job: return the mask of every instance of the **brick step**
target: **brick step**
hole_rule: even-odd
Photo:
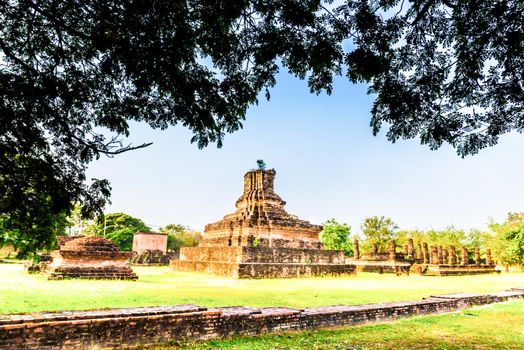
[[[138,276],[133,273],[60,273],[52,272],[48,274],[48,279],[52,280],[63,279],[77,278],[86,279],[103,279],[126,280],[137,280]]]

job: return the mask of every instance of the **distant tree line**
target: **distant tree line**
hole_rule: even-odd
[[[499,223],[492,220],[485,231],[474,229],[468,231],[457,228],[451,225],[441,230],[432,229],[428,230],[401,230],[392,219],[384,216],[373,216],[364,219],[360,227],[360,234],[352,233],[349,225],[338,222],[334,219],[327,220],[321,233],[320,238],[326,249],[344,250],[347,256],[353,256],[353,239],[358,238],[363,251],[371,251],[373,244],[377,245],[379,252],[385,252],[390,240],[395,240],[397,245],[402,246],[411,238],[416,245],[420,243],[446,247],[450,245],[465,246],[470,252],[475,248],[490,248],[497,264],[505,266],[516,265],[524,267],[524,213],[509,213],[507,217],[503,222]]]

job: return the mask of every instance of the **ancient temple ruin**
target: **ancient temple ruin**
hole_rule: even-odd
[[[145,253],[148,251],[158,251],[163,254],[167,254],[167,242],[168,238],[167,234],[152,232],[136,232],[133,237],[132,251],[141,254]]]
[[[178,252],[167,252],[168,240],[168,236],[167,234],[152,232],[138,232],[133,235],[132,256],[130,261],[132,265],[169,265],[170,260],[178,256]]]
[[[354,257],[347,262],[355,265],[357,272],[367,272],[388,273],[405,274],[414,273],[426,275],[440,276],[453,275],[468,275],[492,273],[497,272],[491,256],[490,248],[485,250],[485,259],[481,259],[480,248],[474,248],[474,260],[470,261],[469,253],[466,247],[462,246],[460,255],[457,255],[455,246],[451,245],[447,248],[440,246],[430,246],[426,243],[419,243],[415,248],[413,239],[409,238],[403,248],[402,252],[397,252],[397,247],[394,240],[390,241],[387,253],[379,253],[376,244],[373,247],[372,251],[361,255],[359,245],[359,241],[355,239],[354,244]]]
[[[359,241],[355,239],[353,244],[354,254],[353,258],[348,260],[348,262],[356,266],[356,272],[392,273],[399,275],[404,274],[409,274],[413,261],[411,259],[414,251],[410,249],[411,255],[406,252],[396,252],[396,244],[394,240],[390,241],[388,247],[388,251],[385,253],[380,253],[378,250],[377,244],[374,244],[371,252],[361,254],[359,245]]]
[[[130,269],[129,260],[131,256],[131,252],[121,252],[118,246],[106,239],[101,237],[81,237],[64,242],[59,249],[52,253],[53,261],[46,268],[45,273],[49,279],[79,278],[92,279],[120,279],[135,280],[139,277]]]
[[[283,278],[349,274],[354,272],[354,265],[346,265],[343,251],[323,250],[318,236],[323,227],[299,219],[295,216],[287,213],[284,208],[285,202],[274,191],[275,170],[251,170],[244,175],[244,192],[236,203],[236,211],[217,222],[206,225],[203,239],[198,247],[188,247],[180,249],[180,259],[170,261],[172,268],[177,271],[192,271],[207,272],[237,278]]]
[[[456,248],[452,244],[447,248],[440,246],[429,246],[429,254],[426,253],[425,260],[426,266],[424,270],[424,274],[429,275],[441,276],[452,275],[471,275],[491,273],[497,273],[496,267],[492,259],[490,249],[486,249],[485,254],[485,259],[481,259],[480,249],[475,247],[472,261],[470,261],[468,249],[463,246],[461,247],[460,256],[457,256]]]

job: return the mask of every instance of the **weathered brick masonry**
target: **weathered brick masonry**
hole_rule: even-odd
[[[203,238],[198,247],[181,247],[179,259],[173,259],[169,265],[176,271],[204,272],[236,278],[288,278],[332,275],[339,276],[355,274],[355,266],[345,263],[344,251],[324,250],[318,236],[323,227],[308,222],[286,212],[284,208],[286,203],[274,192],[274,180],[276,172],[272,169],[248,171],[244,176],[244,192],[236,203],[236,212],[227,215],[220,221],[206,225]]]
[[[45,273],[49,279],[80,278],[91,279],[126,279],[135,280],[139,277],[130,269],[128,260],[131,256],[132,252],[121,252],[118,246],[103,237],[81,237],[64,241],[60,248],[52,253],[53,261],[45,267]]]
[[[181,305],[169,307],[156,307],[65,312],[24,315],[0,315],[0,349],[78,349],[108,347],[118,347],[151,344],[183,339],[202,340],[243,335],[254,335],[292,330],[317,329],[327,327],[355,325],[372,322],[393,320],[411,316],[448,312],[475,306],[524,298],[524,288],[517,288],[510,291],[481,294],[452,294],[433,296],[422,300],[351,306],[343,305],[299,309],[280,307],[259,308],[241,307],[206,308],[193,305]]]

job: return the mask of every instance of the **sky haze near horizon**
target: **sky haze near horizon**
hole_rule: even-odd
[[[502,221],[509,211],[524,211],[524,189],[522,185],[524,165],[519,153],[524,147],[524,135],[515,133],[504,135],[496,146],[482,150],[479,154],[462,159],[448,144],[433,152],[415,140],[399,141],[393,144],[386,140],[384,130],[375,138],[369,125],[373,96],[366,95],[366,85],[353,85],[344,77],[336,77],[332,96],[310,94],[306,82],[280,72],[269,102],[261,97],[258,105],[249,109],[243,129],[225,136],[223,148],[217,149],[215,143],[202,150],[190,142],[191,132],[179,125],[163,131],[154,130],[143,124],[132,124],[129,141],[136,145],[145,142],[155,142],[147,148],[125,153],[111,159],[103,157],[89,165],[88,177],[109,179],[112,186],[112,203],[105,212],[124,212],[140,218],[155,230],[170,223],[179,223],[201,231],[207,223],[216,222],[235,209],[234,204],[242,192],[244,172],[256,167],[256,159],[263,159],[269,167],[276,169],[275,190],[287,203],[287,211],[313,223],[319,224],[331,218],[350,224],[353,232],[360,232],[360,224],[365,217],[376,215],[390,216],[402,229],[442,229],[449,225],[464,229],[485,229],[489,218]]]

